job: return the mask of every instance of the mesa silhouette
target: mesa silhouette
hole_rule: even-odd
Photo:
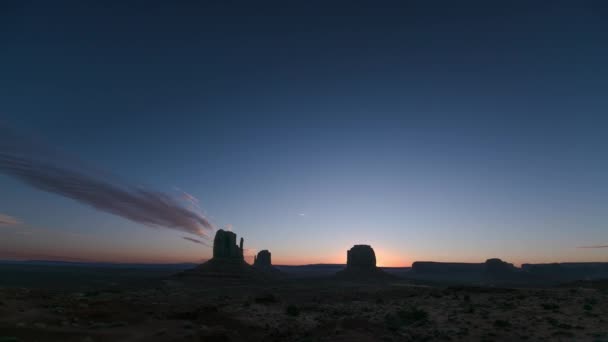
[[[204,263],[193,268],[179,273],[174,278],[188,281],[209,280],[277,281],[292,278],[326,278],[340,281],[379,282],[397,280],[404,280],[452,284],[467,284],[499,286],[550,286],[569,281],[589,279],[599,279],[608,277],[608,263],[580,263],[524,264],[520,268],[498,258],[491,258],[482,263],[469,263],[422,261],[415,261],[411,267],[378,267],[375,253],[371,245],[357,244],[347,251],[346,265],[335,264],[288,266],[273,266],[272,261],[272,253],[264,248],[254,256],[253,265],[248,264],[244,258],[244,238],[241,237],[238,245],[236,233],[221,229],[216,232],[213,243],[213,257]]]

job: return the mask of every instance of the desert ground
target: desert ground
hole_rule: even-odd
[[[400,279],[373,283],[348,282],[329,278],[319,279],[288,279],[280,281],[254,283],[241,280],[205,280],[183,283],[172,277],[157,278],[157,274],[141,283],[90,284],[84,279],[83,286],[70,289],[44,288],[43,284],[26,287],[0,286],[0,341],[76,341],[80,342],[113,341],[608,341],[608,287],[605,282],[581,282],[559,287],[518,289],[492,287],[423,285]]]

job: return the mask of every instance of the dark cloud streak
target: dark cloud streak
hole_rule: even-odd
[[[150,190],[116,181],[108,177],[86,169],[78,162],[65,158],[41,144],[37,144],[30,139],[26,139],[17,135],[6,127],[0,124],[0,173],[4,173],[40,190],[60,195],[90,206],[104,212],[114,214],[138,223],[153,227],[163,227],[206,237],[206,231],[213,231],[213,225],[201,214],[185,207],[180,199],[157,191]]]
[[[579,248],[587,249],[602,248],[608,248],[608,245],[594,245],[590,246],[581,246],[576,248]]]
[[[210,245],[200,240],[188,237],[183,237],[183,239],[199,244],[201,244],[208,247],[212,247]]]

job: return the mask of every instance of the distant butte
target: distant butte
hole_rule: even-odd
[[[356,245],[347,251],[347,264],[346,269],[336,273],[336,278],[347,280],[372,281],[393,279],[395,277],[387,273],[380,269],[376,266],[376,258],[375,253],[372,247],[368,245]]]
[[[257,278],[264,279],[281,273],[280,271],[270,272],[272,269],[270,262],[270,252],[266,251],[267,255],[263,253],[259,263],[267,264],[267,267],[254,267],[245,262],[243,250],[244,240],[242,237],[238,246],[236,243],[237,235],[233,232],[220,229],[216,233],[213,246],[213,258],[193,269],[185,271],[178,275],[181,278],[196,278],[219,279],[253,279]],[[260,256],[259,253],[256,262]]]
[[[256,267],[260,267],[264,268],[272,266],[271,261],[271,253],[267,250],[261,250],[254,258],[254,264],[252,264]]]
[[[374,250],[368,245],[354,245],[351,249],[347,251],[347,268],[354,270],[371,270],[376,269],[376,259]]]
[[[272,266],[271,257],[271,253],[267,250],[261,250],[254,258],[254,262],[253,267],[257,270],[271,276],[276,277],[285,277],[284,273]]]
[[[225,259],[244,260],[243,251],[244,238],[240,238],[240,244],[238,247],[236,244],[236,234],[233,232],[220,229],[216,233],[214,240],[213,249],[213,259]]]

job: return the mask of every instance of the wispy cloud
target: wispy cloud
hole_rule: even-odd
[[[608,248],[608,245],[592,245],[588,246],[580,246],[576,248],[579,248],[587,249],[604,248]]]
[[[209,247],[211,247],[210,245],[201,240],[189,237],[183,237],[183,239],[199,244]]]
[[[17,219],[11,216],[3,214],[0,214],[0,226],[11,226],[20,224],[21,222]]]
[[[104,173],[86,168],[76,160],[68,158],[36,141],[22,137],[0,124],[0,172],[13,177],[37,189],[67,197],[105,212],[120,216],[138,223],[153,227],[163,227],[206,237],[206,232],[213,230],[213,225],[199,212],[185,206],[183,199],[156,191],[118,181]]]

